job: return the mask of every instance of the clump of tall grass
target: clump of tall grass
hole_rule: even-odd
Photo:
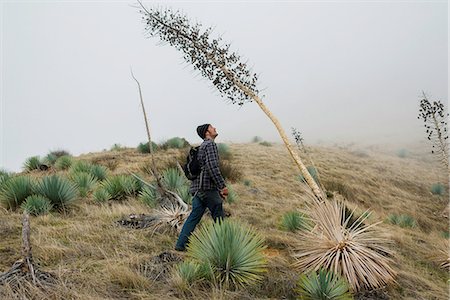
[[[163,149],[180,149],[185,148],[190,146],[189,142],[186,139],[178,137],[174,137],[172,138],[171,138],[165,142],[160,146]]]
[[[42,164],[41,160],[39,156],[33,156],[28,158],[27,158],[23,166],[23,170],[28,172],[34,170],[40,170],[40,168]]]
[[[58,158],[57,159],[55,163],[55,168],[58,170],[66,170],[70,168],[72,164],[73,160],[72,156],[64,155]]]
[[[437,195],[444,195],[445,191],[445,187],[444,185],[440,183],[437,183],[432,185],[431,190],[432,194]]]
[[[150,153],[149,143],[147,142],[145,143],[140,143],[137,147],[138,152],[143,153]],[[158,146],[156,143],[152,142],[152,149],[153,151],[157,151],[159,147]]]
[[[346,279],[354,292],[364,288],[376,288],[387,284],[393,281],[396,274],[390,265],[392,261],[388,256],[391,252],[388,248],[389,241],[381,236],[374,228],[378,223],[366,226],[361,225],[367,218],[367,216],[360,216],[350,227],[349,224],[352,215],[345,217],[345,205],[341,202],[334,200],[329,200],[322,202],[315,201],[309,205],[310,218],[315,226],[312,231],[298,231],[299,237],[294,256],[298,259],[295,265],[302,272],[310,272],[322,268],[339,275]]]
[[[413,228],[417,227],[417,223],[415,219],[411,216],[406,214],[400,214],[400,215],[393,213],[388,216],[388,220],[391,224],[399,226],[403,228]]]
[[[224,143],[218,143],[217,146],[218,151],[220,159],[230,159],[231,157],[231,153],[230,149],[228,145]]]
[[[28,197],[24,200],[26,201],[22,203],[21,207],[28,213],[35,216],[47,214],[50,212],[53,207],[50,200],[40,195],[32,195]]]
[[[16,176],[8,179],[4,181],[0,188],[0,204],[5,208],[10,210],[14,210],[18,208],[25,200],[29,196],[33,194],[34,186],[34,181],[30,177],[26,176]]]
[[[295,232],[302,229],[305,230],[310,229],[310,225],[305,215],[300,213],[296,211],[291,211],[286,213],[282,216],[281,223],[281,228],[284,230],[288,231]]]
[[[252,229],[234,220],[225,219],[217,222],[210,222],[204,225],[190,237],[190,241],[187,247],[187,256],[195,263],[205,266],[203,270],[209,270],[204,277],[225,288],[236,288],[259,282],[262,278],[263,273],[267,270],[267,263],[263,253],[265,247],[263,238]]]
[[[232,182],[236,182],[240,181],[242,177],[242,173],[239,168],[228,161],[224,160],[219,160],[219,168],[221,172],[222,175],[226,181]]]
[[[121,151],[126,149],[125,147],[118,143],[116,143],[112,145],[110,149],[110,151]]]
[[[123,200],[130,196],[134,196],[138,194],[142,186],[132,177],[127,175],[115,175],[110,177],[109,177],[103,181],[101,185],[105,190],[111,197],[110,199],[115,200]]]
[[[349,287],[346,281],[341,278],[333,273],[325,270],[321,269],[317,272],[312,272],[306,275],[302,275],[299,280],[297,286],[297,290],[301,297],[301,299],[310,300],[349,300],[353,299],[353,298],[349,290]]]
[[[263,146],[270,147],[272,146],[272,143],[265,141],[261,141],[263,142],[258,143]]]
[[[40,195],[45,197],[50,200],[54,208],[63,211],[74,201],[77,199],[78,190],[75,184],[64,178],[58,175],[54,175],[50,176],[47,176],[41,179],[36,185],[35,192]]]

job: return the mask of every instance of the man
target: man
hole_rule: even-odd
[[[223,200],[228,196],[228,190],[219,168],[219,158],[217,146],[214,141],[218,134],[215,128],[209,124],[205,124],[197,127],[197,133],[203,139],[203,143],[199,146],[197,157],[202,171],[198,177],[192,181],[190,191],[193,196],[192,205],[192,211],[184,224],[176,244],[175,250],[180,251],[185,251],[187,242],[189,237],[201,219],[207,207],[210,211],[214,221],[224,217],[223,206],[222,207]]]

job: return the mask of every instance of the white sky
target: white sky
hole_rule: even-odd
[[[0,1],[1,33],[1,130],[0,167],[18,172],[26,158],[35,155],[45,156],[49,151],[62,148],[76,154],[100,151],[116,143],[133,147],[147,139],[136,86],[129,74],[130,65],[141,83],[154,139],[158,142],[174,136],[184,137],[193,142],[200,142],[195,132],[196,125],[210,122],[217,127],[220,141],[248,142],[255,134],[269,141],[279,142],[280,138],[270,121],[253,102],[241,107],[225,103],[209,82],[203,79],[184,63],[179,52],[167,45],[161,47],[157,38],[144,38],[144,27],[133,1]],[[263,2],[251,1],[167,1],[163,4],[146,1],[146,5],[180,9],[194,20],[215,28],[214,35],[219,34],[260,74],[259,88],[264,89],[265,103],[279,119],[288,133],[293,125],[303,133],[307,143],[320,141],[357,142],[415,141],[425,138],[422,125],[417,118],[419,97],[423,89],[432,98],[448,103],[448,1],[267,1]]]

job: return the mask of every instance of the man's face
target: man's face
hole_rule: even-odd
[[[216,128],[211,125],[209,125],[207,132],[208,134],[209,132],[209,136],[214,139],[216,136],[217,138],[218,132],[217,134]]]

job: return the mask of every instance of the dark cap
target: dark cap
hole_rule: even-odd
[[[205,135],[210,125],[211,124],[204,124],[197,127],[197,132],[199,136],[203,139],[205,139]]]

